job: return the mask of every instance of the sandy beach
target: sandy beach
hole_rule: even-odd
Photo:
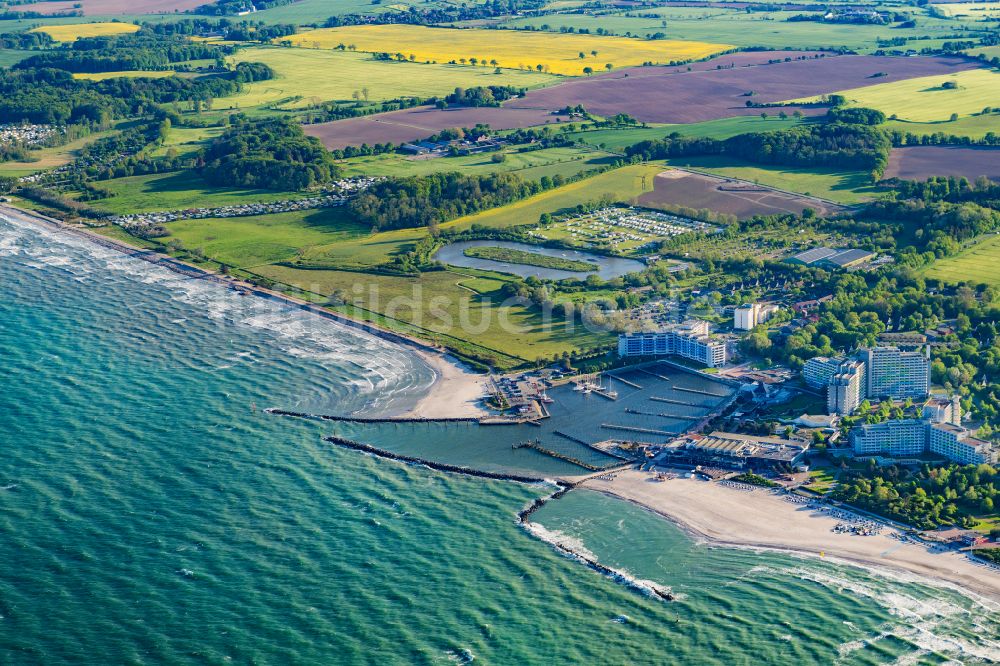
[[[921,577],[946,582],[995,600],[1000,600],[1000,573],[970,561],[965,554],[912,542],[905,543],[891,536],[892,530],[887,528],[881,534],[866,536],[833,532],[832,528],[842,521],[826,512],[787,499],[766,489],[748,491],[697,479],[673,479],[662,482],[653,481],[651,473],[629,470],[618,473],[612,481],[589,479],[581,487],[607,493],[640,505],[665,517],[696,538],[716,544],[770,549],[816,555],[869,567],[907,572]]]
[[[457,418],[486,416],[487,412],[480,406],[483,398],[486,376],[472,371],[458,360],[445,354],[422,350],[417,350],[418,355],[435,371],[436,380],[414,408],[402,416],[431,419],[440,418]]]
[[[209,272],[166,255],[136,248],[120,241],[103,236],[85,227],[66,224],[56,219],[10,205],[0,204],[0,213],[23,223],[36,224],[87,238],[98,244],[146,259],[172,270],[189,274],[201,274],[226,285],[237,286],[251,292],[255,295],[285,302],[331,320],[363,330],[406,348],[421,357],[435,371],[436,379],[428,389],[426,394],[412,410],[400,416],[429,419],[479,417],[487,414],[480,406],[486,376],[472,371],[457,359],[444,353],[429,343],[392,331],[386,330],[368,321],[358,321],[343,314],[326,310],[317,305],[284,293],[243,282],[221,274]]]

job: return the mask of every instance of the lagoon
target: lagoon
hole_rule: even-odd
[[[451,243],[441,248],[433,257],[437,260],[453,266],[493,271],[527,277],[556,280],[569,279],[585,279],[591,274],[606,280],[642,270],[645,266],[637,260],[618,257],[610,257],[581,251],[556,248],[550,248],[509,241],[476,240]],[[497,247],[517,250],[575,261],[583,261],[594,264],[598,267],[597,271],[585,273],[503,262],[466,256],[465,250],[473,247]]]

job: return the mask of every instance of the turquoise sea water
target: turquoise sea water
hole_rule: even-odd
[[[593,553],[600,561],[675,590],[678,602],[656,601],[594,572],[516,526],[515,512],[551,488],[453,476],[334,448],[322,441],[331,425],[262,414],[270,406],[326,413],[389,413],[411,407],[433,374],[413,355],[348,329],[177,275],[71,237],[0,220],[0,664],[570,664],[768,664],[987,663],[997,658],[999,618],[995,605],[949,590],[830,563],[695,544],[670,524],[640,509],[593,492],[575,491],[539,511],[535,520],[558,539]],[[350,434],[436,455],[487,462],[492,436],[465,429],[354,428]],[[546,474],[560,472],[541,457],[511,464]]]

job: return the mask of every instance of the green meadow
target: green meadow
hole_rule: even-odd
[[[268,105],[289,109],[298,109],[328,101],[353,101],[360,98],[375,101],[409,97],[423,98],[451,93],[457,87],[504,85],[526,88],[538,87],[556,81],[557,77],[541,73],[504,69],[498,74],[491,68],[456,65],[375,60],[371,54],[354,52],[285,47],[254,47],[241,50],[232,59],[237,62],[264,62],[276,72],[276,79],[249,84],[239,95],[218,100],[215,104],[217,108],[232,104],[241,108]]]
[[[994,234],[979,241],[955,256],[936,261],[923,272],[926,277],[936,278],[948,283],[967,282],[1000,286],[1000,235]]]
[[[870,184],[870,177],[866,172],[824,168],[799,168],[753,164],[722,156],[676,158],[668,161],[671,165],[689,168],[709,174],[740,179],[779,189],[803,194],[847,205],[857,204],[877,196],[879,189]]]

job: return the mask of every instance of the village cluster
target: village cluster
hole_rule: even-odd
[[[27,124],[0,124],[0,144],[15,144],[30,147],[36,147],[42,145],[55,135],[64,131],[62,128],[51,125]]]

